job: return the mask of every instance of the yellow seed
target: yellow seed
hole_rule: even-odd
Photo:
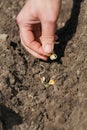
[[[50,57],[51,60],[53,60],[57,59],[57,56],[54,52]]]
[[[50,85],[54,85],[55,83],[56,82],[52,79],[51,78],[48,84]]]

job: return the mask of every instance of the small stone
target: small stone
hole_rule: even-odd
[[[77,76],[81,75],[80,74],[80,70],[77,70]]]
[[[16,78],[12,77],[10,78],[10,82],[12,85],[15,84],[15,79]]]
[[[8,36],[7,34],[0,34],[0,41],[6,41],[6,40]]]
[[[0,91],[2,91],[6,86],[5,82],[4,81],[0,81]]]

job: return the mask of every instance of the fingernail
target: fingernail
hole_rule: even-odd
[[[47,53],[51,53],[52,51],[52,45],[47,44],[47,45],[44,46],[44,51]]]

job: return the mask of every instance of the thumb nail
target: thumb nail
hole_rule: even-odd
[[[46,53],[51,53],[53,48],[52,49],[52,45],[47,44],[43,46],[45,47],[43,48]]]

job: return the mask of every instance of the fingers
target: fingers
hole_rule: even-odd
[[[43,48],[46,53],[52,53],[54,48],[54,42],[57,37],[55,37],[56,25],[56,23],[54,22],[47,22],[45,23],[46,22],[42,23],[42,33],[41,40]]]
[[[41,23],[37,23],[39,24],[34,24],[33,26],[33,30],[34,36],[36,41],[40,39],[37,39],[41,37]]]
[[[25,45],[25,42],[23,40],[21,35],[20,34],[21,42],[22,44],[27,51],[35,57],[43,60],[47,60],[49,58],[47,56],[41,55],[37,53]]]
[[[49,56],[49,54],[44,51],[40,42],[35,41],[35,38],[33,33],[31,29],[30,31],[29,28],[25,27],[23,28],[21,28],[20,33],[25,45],[32,50],[41,55],[45,55]]]
[[[27,26],[23,26],[23,28],[21,25],[20,30],[20,35],[22,44],[26,49],[27,51],[37,58],[45,60],[47,60],[47,57],[50,56],[50,52],[48,52],[48,53],[44,51],[43,46],[43,44],[40,44],[44,42],[43,41],[47,40],[45,41],[49,41],[47,42],[45,42],[44,46],[46,43],[48,43],[50,45],[49,43],[51,43],[53,45],[55,40],[57,39],[57,36],[55,35],[51,37],[52,36],[43,36],[40,38],[39,38],[41,35],[41,28],[37,26],[35,27],[33,27],[33,29],[29,27],[29,24],[27,28]]]
[[[37,0],[36,4],[34,0],[28,0],[27,2],[19,14],[17,18],[17,22],[19,26],[20,30],[21,40],[22,44],[26,49],[29,52],[36,57],[42,59],[46,60],[48,55],[49,57],[50,55],[53,51],[54,47],[54,43],[56,39],[55,33],[56,27],[56,21],[58,17],[60,8],[60,0],[53,1],[47,0],[46,0],[43,4],[41,0]]]
[[[23,32],[21,28],[21,30],[20,35],[22,45],[26,48],[25,49],[35,57],[43,60],[47,60],[48,58],[49,55],[50,57],[50,53],[48,53],[44,52],[44,51],[41,44],[39,44],[41,43],[33,40],[35,39],[33,34],[31,30],[30,32],[28,29],[28,33],[26,29],[24,30],[23,28]],[[54,37],[55,41],[57,38],[56,34]],[[37,35],[40,36],[40,34]],[[40,39],[39,41],[41,41]]]

